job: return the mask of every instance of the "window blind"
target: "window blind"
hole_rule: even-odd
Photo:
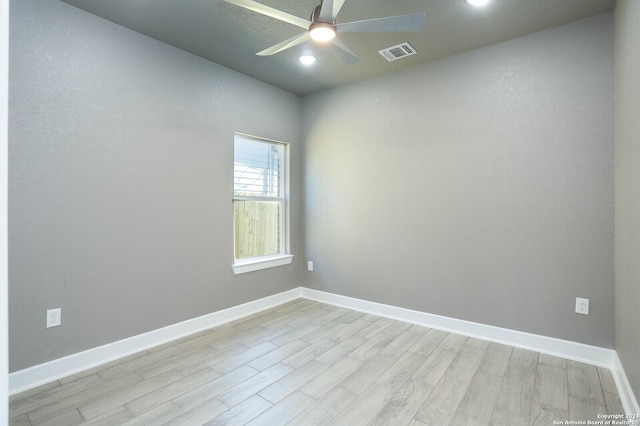
[[[234,154],[234,191],[235,195],[244,196],[251,196],[272,197],[276,198],[281,196],[280,173],[280,162],[283,156],[284,148],[281,144],[239,138],[236,140]]]

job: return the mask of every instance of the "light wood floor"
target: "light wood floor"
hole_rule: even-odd
[[[585,364],[301,299],[260,313],[13,396],[10,400],[10,425],[174,425],[230,424],[271,425],[360,425],[368,424],[411,425],[552,425],[554,420],[597,420],[597,414],[623,413],[611,371]]]

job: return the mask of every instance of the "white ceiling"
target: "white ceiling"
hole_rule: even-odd
[[[294,93],[301,95],[391,72],[398,69],[539,31],[613,10],[616,0],[491,0],[489,5],[480,9],[469,6],[462,0],[346,0],[336,22],[343,22],[419,12],[426,12],[426,22],[421,32],[376,34],[358,33],[338,35],[362,59],[354,65],[342,65],[325,46],[308,42],[272,56],[262,57],[254,53],[302,32],[300,28],[219,0],[62,0],[70,4],[143,34]],[[307,19],[321,0],[256,0],[267,5]],[[419,54],[389,63],[378,54],[378,50],[398,44],[407,40],[418,50]],[[302,66],[296,59],[304,52],[313,52],[319,60],[311,67]]]

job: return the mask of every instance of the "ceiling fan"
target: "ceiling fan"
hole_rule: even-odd
[[[311,39],[320,42],[328,42],[330,47],[339,60],[345,64],[352,64],[359,61],[359,57],[346,45],[335,36],[340,33],[369,32],[408,32],[420,30],[425,22],[425,12],[341,23],[336,23],[336,18],[346,0],[321,0],[321,4],[314,8],[309,20],[301,18],[252,0],[223,0],[227,2],[299,27],[305,29],[304,33],[295,36],[268,48],[256,53],[261,56],[270,56],[307,41]]]

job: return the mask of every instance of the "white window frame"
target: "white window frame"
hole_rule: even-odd
[[[291,264],[294,257],[290,252],[289,201],[289,183],[290,175],[289,171],[290,155],[290,145],[284,142],[255,136],[243,133],[236,132],[234,135],[234,151],[237,138],[265,143],[278,144],[283,145],[284,158],[280,162],[279,191],[282,197],[275,199],[272,197],[250,196],[236,196],[234,189],[233,192],[233,198],[232,209],[235,209],[235,201],[241,200],[260,201],[280,201],[280,221],[279,226],[280,234],[279,239],[280,245],[278,254],[267,255],[238,259],[235,258],[235,247],[236,243],[235,234],[235,213],[233,221],[233,256],[234,260],[232,267],[234,274],[240,274],[270,268]]]

